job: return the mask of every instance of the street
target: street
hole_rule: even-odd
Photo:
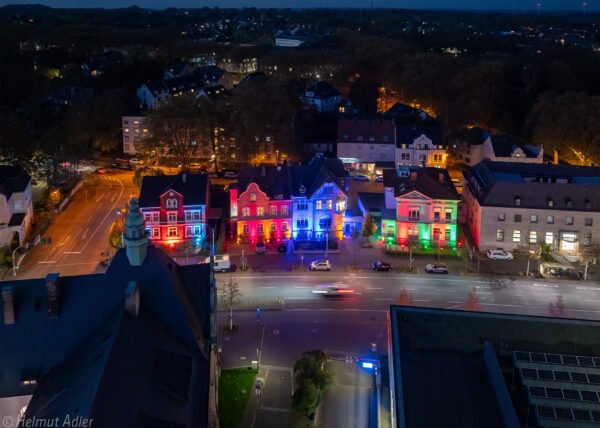
[[[85,180],[85,184],[57,217],[54,224],[47,230],[43,237],[51,239],[51,244],[40,243],[27,252],[17,272],[17,278],[21,279],[42,277],[52,272],[58,272],[62,275],[77,275],[93,273],[103,270],[99,264],[102,258],[101,254],[110,249],[108,238],[111,224],[116,219],[117,213],[133,195],[137,195],[137,190],[132,181],[132,173],[110,171],[106,174],[94,174]],[[12,278],[12,269],[5,273],[4,279]]]

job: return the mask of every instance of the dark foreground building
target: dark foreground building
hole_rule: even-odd
[[[159,249],[148,245],[143,219],[135,198],[130,204],[125,237],[126,251],[119,250],[105,274],[63,277],[53,273],[45,278],[0,283],[2,298],[2,321],[0,325],[0,416],[21,417],[26,426],[52,426],[39,421],[59,420],[61,426],[91,426],[95,428],[132,427],[197,427],[216,426],[216,395],[214,339],[214,282],[208,265],[179,266]],[[75,420],[81,421],[78,425],[62,425]]]
[[[600,323],[592,321],[396,306],[390,308],[390,374],[392,397],[393,425],[397,427],[487,427],[600,427]]]

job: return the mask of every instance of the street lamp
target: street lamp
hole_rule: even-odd
[[[19,266],[16,265],[15,260],[15,253],[21,248],[29,248],[29,243],[25,243],[25,244],[19,246],[13,250],[12,256],[13,272],[13,276],[16,276],[16,271]]]
[[[325,253],[324,258],[327,258],[328,252],[328,231],[326,234],[326,242]]]
[[[118,218],[121,219],[121,226],[120,224],[121,230],[121,248],[123,248],[125,247],[124,242],[124,234],[125,220],[121,218],[123,214],[121,210],[120,209],[117,213]]]

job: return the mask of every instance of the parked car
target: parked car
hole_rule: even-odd
[[[366,182],[370,181],[369,177],[363,174],[358,174],[353,176],[353,179],[357,181],[361,181]]]
[[[141,159],[137,158],[131,158],[129,161],[131,165],[143,165],[144,163],[145,162]]]
[[[489,259],[496,260],[513,260],[513,254],[509,252],[502,249],[495,249],[493,250],[491,249],[487,251],[487,256]]]
[[[230,260],[229,255],[225,254],[226,255],[215,255],[214,258],[214,265],[213,267],[215,272],[226,272],[230,270],[231,268],[231,264]],[[210,263],[210,257],[207,257],[204,261],[204,263]]]
[[[332,267],[331,263],[329,260],[325,259],[320,259],[322,260],[311,261],[309,269],[312,271],[331,271]]]
[[[392,271],[392,267],[390,263],[389,262],[379,261],[375,261],[377,262],[372,262],[371,267],[373,271]]]
[[[446,264],[442,263],[438,263],[434,264],[427,264],[425,267],[425,271],[428,273],[433,273],[448,274],[448,268]]]
[[[277,250],[280,253],[286,253],[287,251],[287,245],[286,243],[282,243],[278,245]]]
[[[383,176],[378,176],[377,178],[376,176],[375,182],[379,183],[383,183]]]
[[[349,295],[354,293],[353,289],[341,284],[322,284],[313,288],[312,293],[315,294],[320,294],[324,296],[335,297],[341,297]]]
[[[264,242],[260,241],[256,243],[255,250],[257,254],[262,254],[266,252],[266,246]]]
[[[236,171],[230,170],[223,172],[223,178],[231,179],[235,179],[239,177],[239,175]]]

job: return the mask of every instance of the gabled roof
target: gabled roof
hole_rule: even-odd
[[[206,205],[208,176],[204,174],[198,174],[183,173],[176,175],[169,175],[147,176],[143,178],[140,194],[139,203],[140,208],[160,207],[160,196],[169,190],[172,190],[182,195],[184,205]]]
[[[286,200],[290,200],[289,177],[289,171],[286,165],[281,166],[265,165],[266,166],[244,168],[240,171],[238,179],[238,196],[246,191],[250,183],[256,183],[259,187],[271,200],[275,200],[279,199]]]
[[[441,200],[461,200],[447,170],[433,167],[427,167],[425,168],[415,168],[408,177],[398,175],[397,170],[388,170],[384,171],[384,187],[394,187],[394,197],[402,197],[416,191],[423,195],[432,199]]]
[[[346,118],[338,118],[337,137],[339,142],[343,143],[374,144],[394,144],[394,139],[395,125],[393,120],[385,119],[368,119]]]
[[[152,94],[157,95],[161,93],[168,92],[169,90],[167,86],[163,80],[159,81],[146,83],[146,85],[145,85]]]
[[[305,94],[309,93],[313,93],[312,98],[319,98],[323,99],[336,97],[341,95],[338,90],[330,84],[324,81],[319,81],[306,89]]]
[[[398,124],[396,128],[397,141],[396,142],[397,147],[401,147],[403,144],[412,145],[415,139],[419,138],[422,134],[430,139],[435,146],[445,146],[442,135],[442,131],[440,125],[426,125],[404,124]]]
[[[463,128],[451,134],[452,139],[453,138],[469,144],[470,145],[482,145],[487,138],[490,134],[490,132],[482,128],[478,127],[470,127],[468,128]]]
[[[425,112],[421,110],[402,103],[401,102],[397,102],[389,109],[383,114],[387,118],[391,118],[395,119],[400,122],[415,122],[428,120],[432,120],[434,119]]]
[[[539,157],[541,153],[540,148],[532,145],[529,145],[521,139],[510,135],[502,134],[491,134],[489,137],[495,157],[511,157],[519,148],[527,158],[535,158]]]
[[[346,192],[343,183],[348,175],[344,168],[343,164],[340,159],[334,158],[315,157],[307,164],[290,167],[291,181],[292,188],[291,195],[299,197],[304,196],[309,198],[327,182],[332,182],[336,184],[342,192]]]
[[[12,287],[15,309],[15,323],[11,325],[0,324],[0,397],[33,393],[25,418],[64,418],[67,414],[93,420],[98,427],[115,426],[115,415],[119,416],[119,426],[146,428],[142,416],[151,416],[186,427],[207,426],[208,408],[209,368],[208,339],[211,335],[210,320],[210,274],[208,265],[179,266],[158,248],[149,247],[145,262],[140,267],[131,267],[124,250],[118,250],[106,274],[58,277],[60,306],[57,318],[47,318],[46,278],[3,282],[1,288]],[[135,317],[124,311],[125,291],[132,282],[137,283],[140,295],[139,315]],[[23,387],[21,383],[25,379],[38,379],[38,386]],[[191,361],[196,369],[192,372],[181,371],[185,361]]]
[[[7,200],[10,198],[13,193],[23,192],[26,188],[30,181],[30,177],[21,166],[9,165],[0,165],[0,193],[4,194]]]

